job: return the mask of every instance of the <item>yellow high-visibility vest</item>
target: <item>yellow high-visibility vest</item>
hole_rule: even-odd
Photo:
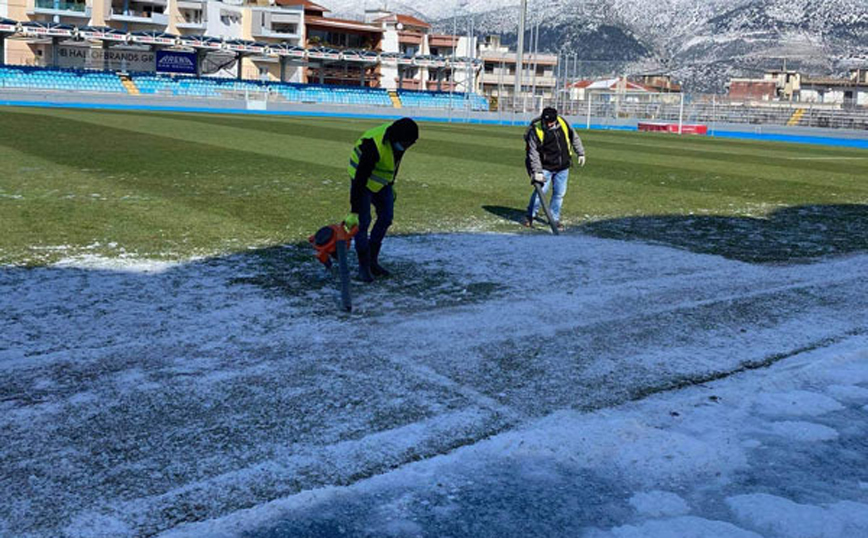
[[[376,164],[367,183],[367,188],[374,193],[379,191],[386,186],[394,182],[396,173],[395,155],[391,143],[384,141],[386,130],[392,125],[387,123],[367,131],[357,140],[350,158],[348,169],[348,173],[351,179],[355,178],[356,170],[359,165],[362,153],[361,146],[364,139],[370,139],[375,143],[379,156],[379,160]]]
[[[569,128],[566,121],[562,117],[558,116],[558,121],[565,136],[565,139],[569,149],[570,158],[575,154],[572,143],[569,133]],[[543,128],[543,122],[541,119],[536,125],[535,130],[541,145],[543,144],[545,134]]]

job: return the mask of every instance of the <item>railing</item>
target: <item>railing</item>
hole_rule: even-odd
[[[37,9],[59,11],[65,11],[85,14],[88,10],[86,3],[82,2],[74,2],[47,0],[35,0],[34,7]]]
[[[254,35],[265,37],[283,38],[296,39],[301,37],[296,29],[294,33],[288,28],[274,28],[262,27],[253,31]]]
[[[556,99],[538,97],[534,100],[529,96],[517,101],[507,94],[498,100],[498,110],[502,112],[537,112],[546,106],[553,106],[565,115],[580,119],[587,123],[604,123],[626,125],[639,121],[678,123],[698,123],[707,125],[713,129],[715,124],[741,124],[753,130],[761,130],[763,126],[809,127],[835,129],[868,130],[868,106],[855,106],[851,103],[831,104],[788,102],[747,102],[728,99],[724,96],[705,96],[685,95],[682,109],[682,95],[678,93],[630,95],[617,97],[613,94],[600,94],[592,93],[589,99],[587,94],[584,99],[569,99],[563,94]]]
[[[603,117],[627,117],[650,120],[677,121],[681,118],[684,122],[709,124],[720,123],[746,124],[756,126],[764,125],[856,129],[868,129],[868,109],[850,109],[799,103],[788,103],[782,106],[774,106],[724,102],[718,103],[694,102],[685,104],[682,115],[679,104],[633,104],[623,103],[617,106],[610,104],[592,106],[592,116],[596,113]]]
[[[204,14],[200,14],[199,19],[193,18],[191,19],[184,16],[184,14],[180,14],[175,17],[175,23],[178,28],[203,28],[207,26],[207,21]]]
[[[129,20],[133,22],[138,22],[151,23],[159,25],[168,25],[169,20],[168,15],[154,12],[150,12],[130,10],[126,10],[121,12],[112,10],[109,17],[114,20]]]

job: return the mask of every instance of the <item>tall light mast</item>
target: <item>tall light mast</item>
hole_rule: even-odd
[[[516,78],[514,94],[514,107],[516,107],[522,90],[523,74],[524,39],[527,11],[527,0],[521,0],[519,24],[517,51],[516,74]]]

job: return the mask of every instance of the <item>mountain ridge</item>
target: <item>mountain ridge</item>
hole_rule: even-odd
[[[591,77],[616,74],[665,73],[682,82],[688,91],[723,92],[725,81],[734,76],[756,76],[770,69],[795,68],[814,75],[845,76],[850,68],[868,67],[868,0],[719,0],[552,0],[528,9],[528,26],[540,25],[540,50],[552,53],[562,51],[576,58],[573,77]],[[519,5],[518,0],[467,0],[450,4],[413,0],[388,3],[389,10],[411,14],[431,22],[436,31],[451,32],[455,25],[464,34],[471,16],[474,20],[477,34],[501,34],[506,45],[515,45]],[[360,17],[366,8],[381,7],[379,2],[360,3],[352,0],[326,0],[322,3],[338,14]]]

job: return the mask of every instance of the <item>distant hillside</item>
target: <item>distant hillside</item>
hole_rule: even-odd
[[[757,75],[768,69],[787,67],[825,75],[843,75],[853,66],[868,66],[868,0],[577,0],[554,0],[529,14],[529,25],[540,23],[540,47],[547,52],[566,51],[579,57],[580,75],[587,76],[619,73],[670,72],[691,91],[722,91],[724,82],[731,77]],[[517,40],[518,1],[514,0],[465,0],[463,12],[455,14],[452,5],[418,0],[389,3],[390,9],[411,13],[431,21],[438,31],[451,32],[454,24],[463,34],[469,17],[474,16],[477,34],[501,34],[505,44],[514,45]],[[360,15],[366,6],[351,0],[325,0],[324,4],[341,14]],[[379,5],[372,1],[366,7]]]

